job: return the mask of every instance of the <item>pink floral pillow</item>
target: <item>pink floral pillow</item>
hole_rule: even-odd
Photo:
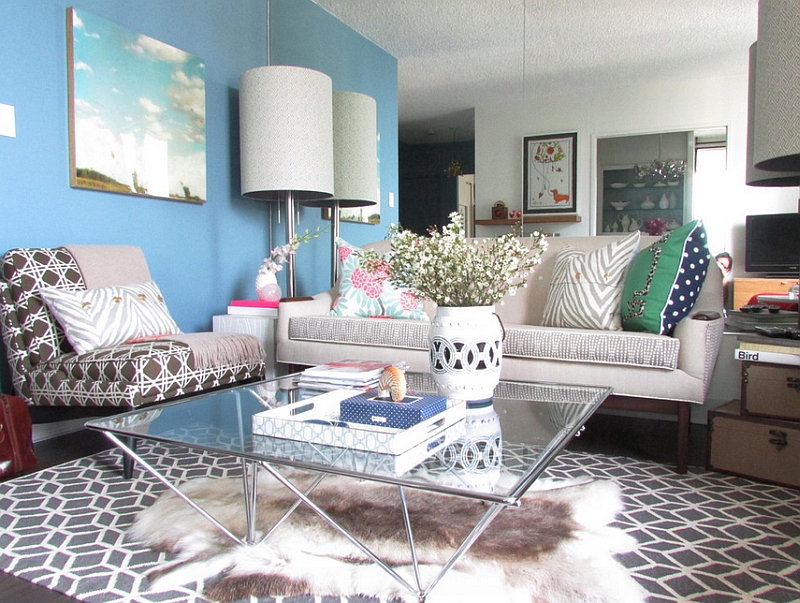
[[[399,290],[390,283],[388,268],[369,271],[364,267],[360,266],[361,250],[338,238],[337,243],[340,279],[338,295],[329,314],[338,316],[400,318],[420,320],[427,320],[428,316],[423,309],[422,301],[410,290]]]

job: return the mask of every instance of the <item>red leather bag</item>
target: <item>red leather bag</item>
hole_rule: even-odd
[[[35,467],[38,462],[33,450],[32,437],[32,424],[30,414],[24,399],[20,397],[0,394],[0,479],[6,478],[25,470]]]

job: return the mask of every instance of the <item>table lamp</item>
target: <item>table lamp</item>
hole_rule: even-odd
[[[330,77],[318,71],[300,67],[279,65],[254,68],[243,73],[240,78],[240,139],[242,196],[285,204],[287,242],[294,238],[295,202],[330,197],[334,190],[332,110],[332,82]],[[294,257],[291,253],[286,263],[287,283],[287,298],[295,297],[296,282]]]
[[[332,198],[300,201],[303,206],[331,208],[332,265],[331,270],[332,286],[336,283],[338,276],[338,267],[336,241],[339,236],[339,209],[345,207],[359,207],[377,204],[379,197],[377,171],[377,113],[376,102],[372,97],[360,93],[344,91],[333,91],[333,105],[334,192]]]

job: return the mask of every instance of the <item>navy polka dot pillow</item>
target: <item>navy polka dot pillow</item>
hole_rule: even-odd
[[[671,335],[678,322],[689,314],[706,277],[711,260],[711,255],[708,249],[706,232],[701,220],[695,220],[662,237],[659,241],[640,251],[632,262],[623,291],[622,320],[623,330],[640,331]]]

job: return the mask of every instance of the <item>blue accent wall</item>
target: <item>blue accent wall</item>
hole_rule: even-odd
[[[66,244],[123,244],[140,246],[181,330],[210,330],[212,314],[224,314],[232,298],[254,298],[253,284],[258,268],[271,247],[284,242],[284,225],[275,223],[278,215],[267,203],[243,198],[240,193],[238,139],[238,80],[242,71],[267,64],[267,0],[206,1],[202,0],[80,0],[79,4],[62,0],[3,0],[0,4],[0,101],[16,109],[16,138],[0,137],[0,254],[13,247],[56,246]],[[205,60],[206,70],[207,203],[197,204],[75,189],[69,186],[66,11],[70,5],[191,53]],[[397,209],[386,208],[388,191],[397,192],[397,60],[308,0],[271,0],[272,63],[294,64],[319,69],[332,77],[334,89],[353,90],[374,96],[378,102],[383,227],[397,219]],[[324,238],[301,248],[298,254],[298,294],[308,295],[329,287],[330,239]],[[376,225],[342,224],[342,235],[358,244],[383,238],[386,229]],[[329,224],[320,220],[320,210],[302,209],[298,230]]]

